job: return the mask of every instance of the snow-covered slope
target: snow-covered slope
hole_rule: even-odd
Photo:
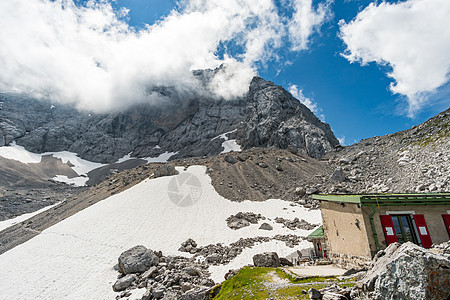
[[[104,166],[104,164],[89,161],[82,159],[75,153],[66,151],[56,152],[48,152],[39,154],[33,153],[25,149],[24,147],[17,145],[13,142],[10,146],[6,146],[0,147],[0,156],[9,159],[18,161],[25,164],[40,164],[43,156],[52,156],[59,159],[65,164],[69,163],[73,171],[80,176],[71,178],[65,175],[57,175],[51,179],[55,181],[71,184],[78,186],[84,186],[89,179],[87,173],[97,168]]]
[[[163,251],[165,255],[180,254],[177,250],[182,242],[192,237],[200,246],[215,243],[229,244],[242,237],[271,236],[278,234],[292,234],[305,235],[310,232],[302,230],[292,231],[273,221],[276,216],[292,219],[296,217],[302,218],[311,223],[320,223],[320,212],[307,210],[301,206],[290,206],[288,202],[280,200],[270,200],[263,202],[232,202],[220,196],[214,189],[204,166],[193,166],[186,170],[179,168],[180,174],[175,176],[146,180],[127,190],[104,200],[51,227],[27,242],[1,255],[0,262],[2,269],[0,276],[0,298],[13,299],[112,299],[116,296],[111,287],[116,279],[117,273],[113,268],[120,253],[136,245],[141,244],[153,249]],[[285,255],[308,245],[304,244],[295,249],[289,248],[283,243],[273,241],[259,245],[245,251],[227,266],[211,268],[214,280],[221,280],[225,272],[238,265],[251,263],[252,252],[272,250]],[[258,230],[259,224],[232,231],[227,225],[225,219],[231,215],[241,211],[248,211],[259,213],[272,220],[264,220],[274,227],[273,231]]]
[[[18,145],[13,141],[10,146],[6,146],[0,147],[0,157],[3,157],[7,159],[18,161],[25,164],[37,164],[41,163],[43,156],[53,156],[54,158],[61,159],[62,163],[67,164],[68,162],[73,171],[80,176],[74,177],[69,177],[63,174],[58,174],[52,178],[54,181],[69,184],[76,186],[85,186],[89,179],[88,174],[91,171],[106,165],[82,159],[75,153],[66,151],[56,152],[48,152],[39,154],[30,152],[23,147]],[[149,163],[154,162],[167,162],[170,158],[172,156],[177,154],[177,152],[166,152],[154,157],[141,158]],[[123,157],[116,161],[116,163],[122,163],[135,158],[136,157],[131,157],[131,152]]]

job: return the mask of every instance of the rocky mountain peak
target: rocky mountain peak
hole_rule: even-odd
[[[171,88],[158,87],[150,92],[159,93],[168,99],[162,104],[139,104],[124,111],[105,114],[98,114],[78,111],[72,107],[10,94],[0,94],[3,104],[0,113],[0,140],[2,147],[13,141],[31,151],[39,153],[65,150],[77,153],[83,158],[97,162],[110,163],[130,153],[134,157],[155,157],[167,152],[174,154],[170,159],[216,155],[225,150],[223,143],[230,139],[235,139],[242,149],[257,147],[269,147],[287,149],[317,158],[334,149],[339,143],[328,125],[322,122],[308,109],[283,88],[256,76],[250,83],[248,94],[231,100],[219,99],[213,95],[203,94],[184,98],[180,95],[174,95]],[[221,68],[213,70],[202,70],[194,71],[194,75],[206,85]]]

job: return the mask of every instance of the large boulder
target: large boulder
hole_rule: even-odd
[[[280,264],[280,260],[276,252],[264,252],[266,253],[257,254],[253,256],[253,264],[257,267],[278,267],[282,264]]]
[[[377,255],[378,259],[373,264],[365,276],[358,284],[364,294],[371,299],[448,299],[450,296],[450,261],[449,256],[437,254],[409,242],[401,245],[396,243],[390,245],[382,252]]]
[[[147,271],[150,267],[155,266],[159,264],[159,258],[157,254],[153,251],[149,249],[142,245],[138,245],[126,251],[121,254],[118,260],[119,271],[124,274],[141,273]]]

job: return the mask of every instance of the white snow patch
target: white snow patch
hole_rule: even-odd
[[[6,146],[0,147],[0,156],[4,157],[4,158],[18,161],[26,164],[33,163],[40,163],[42,158],[42,154],[36,154],[28,151],[23,147],[18,145],[13,141],[10,146]]]
[[[166,162],[174,155],[178,154],[178,150],[177,152],[171,152],[165,151],[167,152],[163,153],[156,157],[151,157],[143,158],[141,159],[147,160],[148,163],[165,162]]]
[[[227,153],[232,151],[239,152],[241,151],[241,146],[237,144],[236,140],[234,139],[230,140],[227,135],[236,131],[238,129],[235,129],[235,130],[227,132],[217,136],[210,140],[212,141],[218,138],[220,138],[224,140],[225,141],[221,144],[224,149],[221,153]]]
[[[47,206],[41,209],[31,213],[26,213],[11,219],[0,221],[0,231],[1,231],[7,228],[16,224],[24,221],[40,213],[52,208],[61,203],[62,202],[59,202],[52,205]]]
[[[311,232],[302,230],[291,231],[274,222],[275,217],[293,218],[298,217],[312,223],[321,223],[320,211],[316,210],[311,211],[301,206],[290,207],[289,202],[278,200],[270,200],[263,202],[232,202],[220,196],[211,184],[211,180],[203,166],[192,166],[187,169],[177,168],[180,174],[173,176],[148,179],[121,193],[114,195],[87,208],[42,232],[41,234],[1,255],[0,262],[2,269],[0,280],[2,287],[0,293],[10,299],[111,299],[116,296],[111,287],[117,277],[117,272],[113,268],[122,252],[136,245],[144,245],[155,250],[160,250],[166,255],[180,255],[177,250],[182,242],[192,237],[200,246],[215,243],[229,244],[242,238],[261,236],[273,236],[277,234],[295,234],[303,236]],[[269,219],[260,222],[268,222],[274,227],[273,231],[258,230],[259,223],[237,230],[231,230],[226,223],[226,218],[241,211],[249,211],[262,214]],[[279,242],[261,244],[265,251],[279,251]],[[222,276],[223,270],[215,269],[216,279]],[[292,251],[302,249],[296,246]],[[239,259],[232,262],[239,265]],[[241,254],[238,259],[246,257]]]
[[[89,172],[94,169],[104,166],[104,164],[92,162],[79,158],[77,154],[70,152],[66,151],[56,152],[49,152],[38,154],[33,153],[27,150],[23,147],[18,145],[13,141],[10,146],[6,146],[0,147],[0,156],[9,159],[15,160],[26,164],[35,163],[40,163],[43,156],[52,155],[53,157],[61,159],[63,163],[69,162],[73,165],[72,169],[79,175],[87,174]]]
[[[116,163],[121,163],[129,160],[133,158],[131,158],[131,153],[133,152],[131,152],[129,153],[118,160],[117,161]]]
[[[62,175],[57,175],[51,179],[55,180],[54,181],[63,183],[80,187],[81,186],[86,186],[86,184],[89,179],[90,178],[86,176],[82,176],[71,178],[66,177],[68,176]]]
[[[79,175],[84,175],[93,170],[99,168],[103,166],[105,166],[105,164],[97,163],[82,159],[75,153],[70,152],[66,151],[61,151],[63,152],[49,152],[41,154],[43,155],[51,155],[62,160],[63,164],[69,162],[73,165],[75,165],[71,168]]]

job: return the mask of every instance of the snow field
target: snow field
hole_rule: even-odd
[[[61,203],[62,202],[59,202],[52,205],[47,206],[41,209],[31,213],[26,213],[11,219],[0,221],[0,231],[1,231],[9,227],[26,220],[40,213],[52,208]]]
[[[192,166],[185,171],[178,167],[180,175],[145,180],[132,188],[103,200],[49,228],[34,238],[1,255],[0,262],[3,271],[0,275],[0,298],[16,299],[112,299],[117,294],[112,291],[112,285],[115,281],[118,273],[113,268],[122,252],[134,246],[142,244],[149,248],[162,251],[164,255],[182,254],[177,250],[182,242],[192,237],[200,246],[215,243],[229,244],[241,238],[260,236],[273,236],[277,234],[289,234],[308,235],[310,231],[298,230],[292,231],[273,221],[275,217],[294,218],[302,218],[311,223],[321,223],[320,211],[310,211],[300,206],[291,207],[288,202],[280,200],[270,200],[263,202],[232,202],[220,196],[211,184],[211,180],[203,166]],[[223,281],[223,275],[230,269],[251,263],[252,254],[264,251],[277,251],[281,256],[310,245],[305,243],[295,248],[288,248],[281,242],[273,241],[257,245],[246,250],[227,266],[211,267],[213,279],[218,282]],[[236,230],[229,229],[224,219],[241,211],[249,211],[260,214],[272,220],[263,220],[258,224]],[[274,227],[273,231],[258,230],[261,222],[268,222]]]
[[[0,147],[0,156],[9,159],[18,161],[25,164],[40,163],[43,156],[49,155],[61,159],[64,164],[70,162],[73,166],[71,167],[80,177],[69,178],[64,175],[57,175],[51,179],[57,182],[60,182],[77,186],[85,186],[89,178],[86,174],[93,170],[105,166],[105,164],[97,163],[82,159],[78,155],[78,154],[66,151],[58,152],[48,152],[40,154],[33,153],[27,150],[23,147],[15,144],[13,141],[10,146],[6,146]],[[170,157],[178,153],[179,152],[165,152],[156,157],[141,158],[149,163],[154,162],[167,162]],[[134,158],[132,158],[130,153],[119,159],[116,163],[121,163]]]

